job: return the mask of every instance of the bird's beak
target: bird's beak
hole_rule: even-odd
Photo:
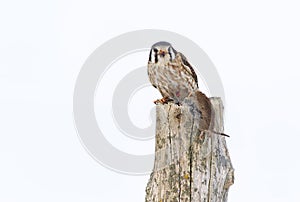
[[[160,49],[158,54],[164,57],[166,54],[166,52],[162,50],[161,51]]]

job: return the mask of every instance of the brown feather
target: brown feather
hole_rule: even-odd
[[[198,87],[198,79],[196,74],[192,66],[187,60],[187,59],[182,53],[178,52],[178,54],[179,54],[184,65],[188,67],[191,73],[191,75],[194,79],[197,84]]]

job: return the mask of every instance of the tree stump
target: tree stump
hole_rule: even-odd
[[[153,170],[146,188],[146,202],[195,202],[227,202],[228,188],[234,183],[234,171],[231,162],[226,144],[225,137],[214,133],[210,131],[200,131],[199,126],[201,115],[193,106],[189,101],[185,101],[181,107],[171,103],[163,105],[159,104],[156,108],[156,130],[155,161]],[[220,98],[210,98],[214,110],[213,127],[212,131],[223,132],[223,106]]]

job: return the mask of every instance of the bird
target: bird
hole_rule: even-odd
[[[207,96],[199,90],[198,83],[198,79],[196,73],[191,65],[183,54],[175,50],[173,46],[168,42],[164,41],[160,41],[152,45],[150,51],[148,63],[147,67],[147,71],[150,82],[161,94],[162,98],[154,101],[155,104],[165,104],[169,102],[173,102],[178,105],[182,105],[185,99],[189,97],[193,97],[195,101],[195,105],[197,109],[201,114],[201,120],[200,122],[201,130],[209,130],[210,128],[212,117],[214,116],[211,102]],[[216,132],[216,133],[227,136],[229,136],[225,134]]]
[[[181,104],[186,97],[191,93],[198,89],[198,81],[196,73],[183,54],[175,50],[170,43],[162,41],[154,44],[151,49],[150,52],[148,64],[148,73],[149,79],[152,85],[159,90],[163,98],[155,101],[156,104],[160,103],[164,104],[171,100],[172,100],[177,104]]]

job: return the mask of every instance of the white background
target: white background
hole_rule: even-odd
[[[226,132],[232,136],[227,142],[235,170],[236,182],[229,190],[229,202],[271,201],[294,202],[299,201],[299,132],[300,97],[299,93],[300,53],[299,1],[269,1],[265,0],[237,1],[165,1],[87,1],[21,1],[13,0],[0,2],[0,155],[0,201],[9,202],[70,201],[74,202],[125,201],[143,202],[148,176],[126,176],[107,170],[92,159],[82,146],[77,136],[72,116],[72,98],[75,81],[82,65],[89,55],[104,42],[124,32],[148,28],[170,30],[186,36],[198,44],[209,56],[217,68],[224,85],[226,97]]]

